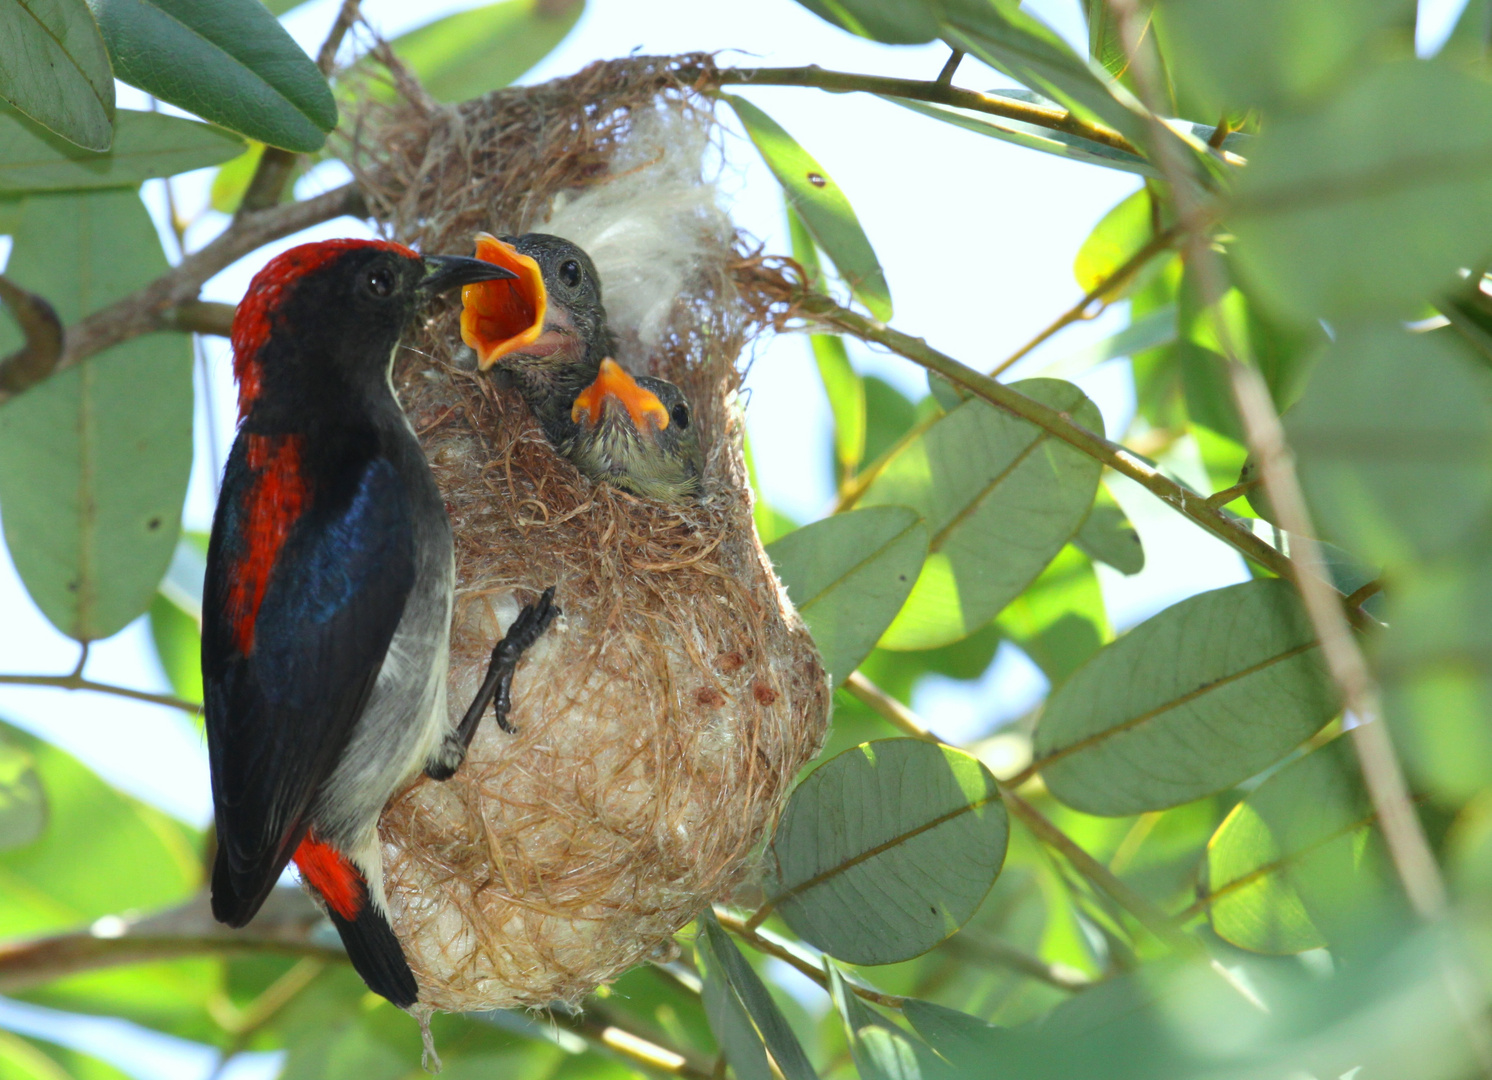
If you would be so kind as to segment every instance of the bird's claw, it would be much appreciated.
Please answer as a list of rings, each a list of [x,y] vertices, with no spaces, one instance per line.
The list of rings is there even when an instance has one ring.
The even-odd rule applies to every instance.
[[[511,686],[517,665],[524,652],[534,644],[561,610],[554,602],[555,587],[551,586],[543,592],[538,600],[524,607],[502,638],[493,648],[487,673],[482,685],[454,734],[464,752],[470,743],[489,702],[495,702],[495,718],[501,730],[515,735],[517,730],[507,719],[511,708]]]

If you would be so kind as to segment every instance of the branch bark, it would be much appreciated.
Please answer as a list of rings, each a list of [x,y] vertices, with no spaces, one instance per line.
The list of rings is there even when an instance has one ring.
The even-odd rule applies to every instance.
[[[52,306],[43,298],[21,288],[0,274],[0,299],[10,311],[25,338],[24,346],[0,360],[0,403],[50,376],[57,364],[62,350],[63,330],[60,320]]]
[[[904,334],[841,306],[828,296],[805,289],[791,297],[794,312],[833,329],[881,345],[946,378],[992,404],[1030,422],[1148,489],[1165,503],[1266,569],[1293,582],[1299,580],[1299,570],[1290,558],[1250,532],[1239,520],[1208,504],[1207,498],[1183,487],[1123,447],[1073,422],[1067,415],[1038,402],[928,346],[925,340]],[[1373,621],[1358,609],[1347,616],[1363,628]]]
[[[863,92],[951,106],[1002,117],[1074,135],[1141,157],[1147,156],[1114,129],[1082,120],[1059,106],[1027,103],[952,86],[945,82],[913,80],[829,70],[813,65],[801,67],[767,68],[682,68],[681,78],[698,80],[706,86],[747,85],[798,86],[836,92]]]
[[[362,195],[354,183],[350,183],[314,198],[250,213],[236,219],[230,228],[204,248],[186,257],[179,265],[149,284],[82,320],[66,331],[63,354],[55,370],[66,369],[107,348],[146,333],[172,328],[178,309],[195,300],[203,284],[220,271],[260,247],[311,226],[344,215],[362,215],[365,211]]]

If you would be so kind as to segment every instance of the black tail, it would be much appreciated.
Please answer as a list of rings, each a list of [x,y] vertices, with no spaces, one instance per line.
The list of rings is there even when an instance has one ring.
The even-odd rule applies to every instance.
[[[220,844],[215,856],[211,887],[211,901],[214,918],[234,928],[243,927],[253,918],[277,883],[281,873],[290,860],[288,854],[273,861],[266,861],[245,873],[235,873],[230,863],[229,852]]]
[[[354,968],[370,988],[400,1008],[409,1008],[415,1004],[418,994],[418,986],[405,958],[400,944],[388,922],[375,908],[371,900],[364,899],[354,920],[347,920],[328,906],[328,914],[339,933]]]

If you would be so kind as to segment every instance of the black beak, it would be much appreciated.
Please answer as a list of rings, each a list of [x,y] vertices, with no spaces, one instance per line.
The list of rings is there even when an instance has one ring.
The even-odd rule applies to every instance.
[[[482,281],[512,279],[518,277],[515,273],[499,265],[484,260],[460,256],[424,256],[426,274],[418,287],[421,291],[434,295],[457,287]]]

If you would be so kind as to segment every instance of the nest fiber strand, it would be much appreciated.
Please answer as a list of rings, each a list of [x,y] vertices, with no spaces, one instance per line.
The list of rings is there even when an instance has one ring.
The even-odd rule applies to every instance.
[[[418,782],[391,803],[381,823],[390,913],[429,1007],[463,1011],[575,1000],[657,951],[708,902],[728,894],[750,868],[751,853],[775,820],[793,777],[822,744],[830,689],[813,644],[773,574],[755,533],[741,445],[738,358],[768,319],[779,280],[746,254],[700,168],[713,128],[710,106],[674,78],[675,61],[633,57],[542,86],[501,91],[456,107],[436,106],[395,68],[401,100],[367,107],[350,155],[371,207],[394,236],[432,252],[467,252],[476,232],[558,231],[589,249],[597,264],[624,365],[678,382],[690,399],[706,452],[705,499],[679,508],[649,503],[587,480],[550,448],[519,397],[471,368],[450,309],[437,316],[396,362],[395,383],[445,495],[457,542],[457,601],[450,666],[450,708],[459,717],[484,674],[490,650],[523,605],[552,583],[565,613],[524,658],[514,684],[513,736],[484,721],[461,771],[447,783]]]

